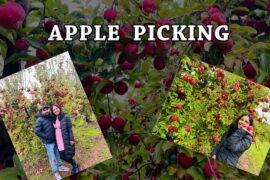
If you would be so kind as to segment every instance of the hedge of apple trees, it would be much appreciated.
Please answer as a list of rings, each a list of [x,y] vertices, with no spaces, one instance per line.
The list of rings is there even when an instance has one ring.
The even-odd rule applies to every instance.
[[[260,140],[270,139],[269,134],[267,133],[269,126],[266,122],[259,118],[256,109],[262,104],[269,102],[269,92],[268,88],[258,85],[251,81],[240,78],[215,67],[210,67],[206,64],[196,61],[191,61],[187,58],[183,58],[182,63],[181,70],[176,74],[165,104],[163,106],[157,125],[156,134],[166,139],[172,140],[180,145],[191,148],[202,153],[209,155],[212,150],[222,137],[224,133],[228,130],[228,126],[242,114],[250,114],[254,119],[254,126],[260,129],[257,135],[255,127],[254,132]]]
[[[17,14],[10,16],[0,16],[1,34],[0,40],[1,52],[5,62],[3,77],[20,70],[20,62],[26,62],[26,68],[47,58],[68,50],[73,60],[99,123],[109,144],[114,158],[107,162],[101,164],[83,174],[87,176],[93,174],[94,178],[129,179],[172,179],[181,178],[190,179],[194,177],[203,179],[214,177],[250,178],[254,179],[255,177],[239,170],[233,169],[222,164],[218,166],[213,160],[208,160],[205,156],[182,149],[168,142],[150,134],[151,133],[166,97],[166,93],[170,87],[184,53],[193,60],[201,60],[270,87],[269,48],[269,3],[265,0],[245,0],[225,1],[208,0],[192,1],[188,0],[178,1],[146,0],[135,1],[131,0],[101,1],[93,3],[74,1],[72,7],[66,5],[64,1],[57,0],[35,1],[19,1],[22,6],[1,0],[1,14]],[[132,42],[133,30],[130,25],[135,24],[154,24],[158,26],[166,24],[212,24],[216,26],[220,24],[228,24],[230,28],[230,39],[225,42],[214,41],[210,42],[183,42],[161,41],[147,42],[145,37],[141,42]],[[54,24],[61,26],[62,35],[65,35],[64,24],[87,24],[92,25],[99,24],[103,27],[101,31],[107,34],[106,24],[119,24],[121,27],[119,31],[120,42],[99,41],[94,43],[91,36],[88,41],[80,42],[76,38],[69,42],[48,42],[47,40]],[[269,178],[269,164],[270,160],[269,154],[259,178],[265,179]]]
[[[23,159],[31,154],[31,155],[43,152],[43,144],[34,132],[35,123],[37,118],[37,114],[42,105],[46,105],[49,106],[53,104],[59,104],[63,109],[63,111],[69,114],[75,127],[82,122],[90,121],[91,115],[89,109],[84,109],[89,104],[85,99],[85,95],[79,82],[80,81],[69,81],[71,80],[70,76],[60,69],[58,69],[58,73],[51,72],[51,76],[45,75],[43,74],[48,74],[49,69],[45,67],[45,63],[34,69],[33,68],[25,70],[29,72],[39,72],[39,74],[35,74],[35,76],[29,77],[33,81],[25,81],[25,75],[31,75],[26,73],[22,74],[20,73],[12,77],[9,77],[1,83],[1,90],[0,94],[1,98],[1,103],[0,114],[8,130],[18,155]],[[68,71],[68,73],[72,73],[72,71]]]

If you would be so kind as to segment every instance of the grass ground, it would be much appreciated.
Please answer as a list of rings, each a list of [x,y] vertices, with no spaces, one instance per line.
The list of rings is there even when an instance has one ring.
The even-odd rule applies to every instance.
[[[76,145],[76,153],[74,158],[81,166],[81,170],[83,170],[107,159],[111,158],[110,152],[106,142],[101,132],[97,123],[90,123],[78,128],[73,128],[74,135],[78,142]],[[54,179],[49,163],[46,152],[45,147],[41,154],[32,156],[22,161],[25,170],[27,175],[30,180],[35,180],[48,179],[46,180]],[[70,173],[61,173],[62,177],[70,176]],[[64,162],[63,162],[66,167],[72,168],[72,166]]]
[[[256,143],[252,143],[251,147],[240,157],[239,162],[237,166],[239,168],[246,171],[256,175],[259,175],[260,171],[262,167],[268,152],[270,146],[270,142],[262,142],[257,139]]]

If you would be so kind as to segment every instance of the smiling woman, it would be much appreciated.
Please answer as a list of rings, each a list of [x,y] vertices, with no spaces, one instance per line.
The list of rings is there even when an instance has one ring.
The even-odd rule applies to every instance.
[[[253,137],[253,120],[251,116],[249,115],[242,115],[231,124],[228,131],[225,134],[222,139],[220,143],[214,149],[211,154],[212,158],[219,160],[226,163],[231,166],[236,166],[237,163],[241,155],[251,146]]]

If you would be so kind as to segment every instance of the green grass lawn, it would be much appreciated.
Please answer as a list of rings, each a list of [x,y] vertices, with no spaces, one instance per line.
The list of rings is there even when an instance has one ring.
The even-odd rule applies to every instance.
[[[245,153],[248,158],[248,163],[249,165],[247,169],[242,169],[244,170],[251,173],[258,175],[262,167],[268,152],[270,146],[270,142],[264,142],[257,139],[256,144],[254,143],[253,142],[251,146]]]

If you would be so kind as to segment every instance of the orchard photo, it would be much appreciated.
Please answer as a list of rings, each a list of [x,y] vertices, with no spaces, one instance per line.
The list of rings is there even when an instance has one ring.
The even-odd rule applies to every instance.
[[[270,117],[264,113],[269,108],[270,96],[270,91],[266,88],[251,81],[247,80],[215,67],[198,61],[193,61],[186,57],[182,61],[180,71],[177,72],[164,104],[158,121],[154,133],[161,137],[174,142],[178,144],[217,159],[234,167],[235,166],[252,173],[258,175],[265,159],[270,145],[270,137],[269,133],[270,127]],[[263,112],[259,113],[260,109]]]
[[[110,152],[106,142],[100,130],[94,114],[84,92],[68,53],[64,53],[35,66],[1,80],[0,85],[1,89],[0,93],[1,101],[0,115],[7,129],[28,179],[55,179],[59,180],[72,174],[77,174],[81,171],[98,163],[111,158]]]

